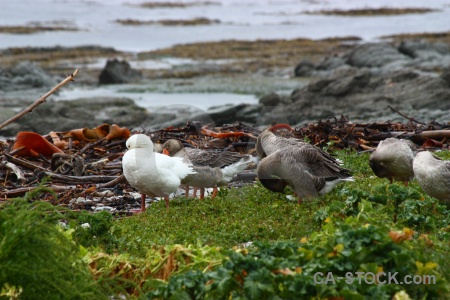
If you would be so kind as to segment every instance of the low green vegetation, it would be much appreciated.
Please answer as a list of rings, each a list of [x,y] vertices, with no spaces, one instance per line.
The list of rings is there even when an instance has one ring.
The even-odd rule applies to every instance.
[[[41,201],[49,191],[42,188],[28,194],[25,198],[3,203],[0,212],[0,299],[28,299],[38,295],[47,299],[101,299],[122,297],[133,299],[393,299],[448,299],[450,295],[450,263],[448,259],[450,242],[450,208],[424,194],[415,181],[406,186],[401,183],[388,184],[388,180],[376,178],[368,166],[368,153],[359,154],[352,151],[337,151],[337,155],[354,173],[355,181],[343,184],[327,195],[301,205],[287,199],[285,195],[272,193],[259,185],[220,191],[218,197],[204,200],[180,198],[171,201],[171,207],[167,211],[163,202],[155,202],[144,214],[116,219],[107,213],[71,212]],[[448,152],[440,152],[440,157],[449,158]],[[406,284],[410,279],[418,284]]]

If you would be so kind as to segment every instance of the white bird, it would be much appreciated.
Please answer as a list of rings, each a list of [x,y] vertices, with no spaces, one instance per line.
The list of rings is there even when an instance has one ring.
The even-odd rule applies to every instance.
[[[213,188],[212,199],[217,195],[217,186],[227,185],[233,178],[238,173],[243,171],[254,161],[250,155],[243,155],[238,153],[226,151],[220,151],[208,149],[188,148],[184,147],[180,140],[170,139],[163,144],[163,153],[175,157],[181,157],[186,162],[192,164],[196,174],[187,176],[182,182],[186,187],[186,195],[188,195],[189,185],[194,187],[194,198],[196,193],[196,188],[200,188],[200,199],[204,199],[204,192],[205,188]]]
[[[259,157],[264,157],[259,163],[257,169],[257,176],[262,185],[268,189],[275,192],[283,192],[286,186],[292,188],[298,197],[300,205],[302,198],[316,197],[328,193],[334,186],[343,181],[353,181],[349,170],[342,168],[337,160],[327,153],[315,146],[292,138],[288,139],[274,135],[273,130],[280,128],[291,128],[286,124],[278,124],[262,132],[258,137],[256,148]]]
[[[416,147],[411,141],[402,139],[392,138],[387,138],[387,139],[380,141],[375,151],[370,156],[369,163],[371,168],[377,177],[384,178],[388,178],[391,184],[395,180],[402,181],[406,185],[414,178],[413,161],[416,154]]]
[[[190,174],[196,174],[191,165],[184,163],[182,158],[170,157],[153,151],[153,144],[151,140],[147,135],[141,134],[135,134],[126,141],[126,146],[128,150],[124,155],[122,160],[123,174],[132,187],[138,190],[141,194],[141,211],[145,211],[145,195],[152,196],[164,197],[167,209],[169,206],[169,195],[175,192],[180,185],[182,180]]]
[[[450,202],[450,161],[444,160],[434,155],[428,151],[424,151],[417,153],[417,154],[413,162],[413,168],[416,179],[418,183],[427,194],[441,201]]]

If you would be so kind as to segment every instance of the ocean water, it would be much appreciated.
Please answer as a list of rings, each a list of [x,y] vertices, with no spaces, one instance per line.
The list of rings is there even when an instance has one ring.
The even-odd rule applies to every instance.
[[[94,45],[112,47],[118,50],[134,52],[146,51],[169,47],[178,44],[235,39],[241,40],[306,38],[317,39],[333,37],[356,36],[366,41],[377,41],[381,36],[404,33],[441,32],[450,30],[450,1],[446,0],[317,0],[201,0],[196,1],[188,0],[167,1],[155,0],[150,2],[175,2],[195,5],[178,8],[142,8],[137,5],[148,1],[138,0],[0,0],[0,26],[37,24],[44,25],[62,24],[80,30],[71,32],[65,31],[46,32],[31,34],[0,34],[0,49],[11,47],[41,47]],[[154,108],[164,104],[190,104],[205,110],[218,104],[257,103],[257,98],[252,95],[240,95],[229,93],[210,94],[206,93],[186,94],[134,93],[130,94],[122,93],[120,87],[83,88],[72,85],[65,88],[56,99],[65,100],[100,95],[113,95],[130,97],[144,107]],[[344,16],[329,16],[304,13],[314,11],[335,9],[382,8],[380,7],[399,8],[432,8],[438,11],[424,14],[412,14],[393,16],[354,17]],[[190,26],[163,26],[159,25],[127,26],[120,24],[116,20],[134,19],[143,21],[172,20],[186,20],[200,17],[218,20],[218,24]],[[185,61],[151,61],[132,67],[143,68],[170,68]],[[104,60],[97,63],[104,64]]]
[[[198,4],[181,8],[164,8],[150,9],[137,6],[144,0],[0,0],[0,25],[24,25],[35,23],[46,25],[60,23],[81,29],[75,32],[45,32],[28,35],[0,34],[0,48],[30,46],[62,46],[95,45],[108,46],[127,51],[147,51],[185,43],[234,39],[250,40],[261,39],[280,39],[305,38],[318,39],[330,37],[358,36],[367,41],[373,41],[381,36],[400,33],[439,32],[450,30],[450,1],[446,0],[390,0],[231,0],[163,1],[159,0],[150,2],[177,2]],[[414,14],[391,16],[357,17],[305,14],[305,12],[326,9],[388,8],[417,7],[425,7],[439,10],[425,14]],[[191,19],[201,17],[221,21],[217,24],[192,26],[162,26],[158,25],[130,26],[122,25],[114,21],[121,19],[132,19],[146,21],[168,19]]]

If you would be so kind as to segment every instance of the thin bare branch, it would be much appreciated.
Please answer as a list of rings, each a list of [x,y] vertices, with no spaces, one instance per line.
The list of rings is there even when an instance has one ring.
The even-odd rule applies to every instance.
[[[63,86],[70,81],[73,81],[78,71],[78,69],[76,69],[73,73],[69,75],[62,81],[48,92],[42,96],[32,104],[28,107],[14,116],[9,119],[1,124],[0,125],[0,129],[15,121],[31,111],[40,104],[45,102],[47,98],[61,87]]]
[[[126,182],[125,176],[124,175],[120,175],[115,179],[105,183],[99,184],[98,184],[95,186],[99,189],[102,188],[106,188],[113,187],[118,184],[124,182]]]
[[[421,122],[412,117],[410,117],[400,112],[392,107],[393,106],[388,105],[389,108],[396,113],[409,120],[409,121],[424,125],[426,125],[426,123]]]

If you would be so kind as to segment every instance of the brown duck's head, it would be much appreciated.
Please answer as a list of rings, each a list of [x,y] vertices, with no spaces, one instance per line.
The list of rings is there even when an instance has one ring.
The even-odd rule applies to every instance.
[[[263,186],[269,190],[274,192],[283,193],[285,189],[286,186],[288,185],[287,182],[281,179],[273,178],[269,179],[265,179],[261,178],[259,180]]]
[[[377,177],[382,178],[387,178],[391,177],[391,175],[385,166],[381,163],[374,160],[369,160],[369,164],[372,170]]]
[[[170,156],[171,156],[177,152],[184,148],[184,147],[181,141],[174,139],[169,139],[164,143],[162,147],[163,149],[163,154]]]
[[[273,132],[279,129],[287,129],[291,131],[292,131],[292,127],[288,124],[283,123],[281,124],[276,124],[268,128],[267,130]]]

